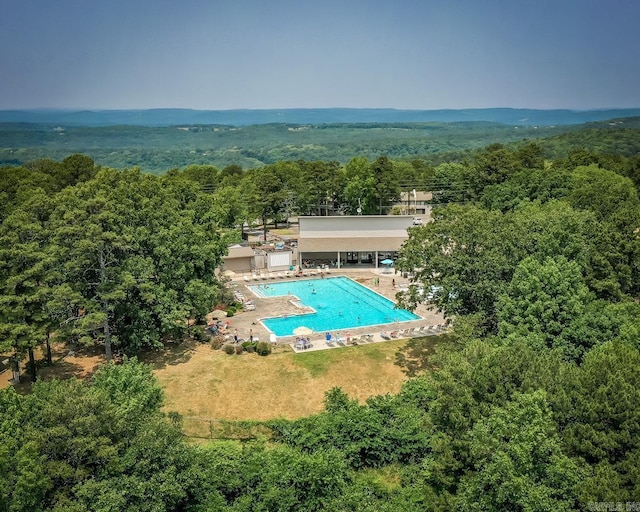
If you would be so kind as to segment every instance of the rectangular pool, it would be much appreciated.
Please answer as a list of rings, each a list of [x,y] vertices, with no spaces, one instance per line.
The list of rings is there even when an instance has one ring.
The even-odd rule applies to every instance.
[[[403,309],[396,309],[394,302],[347,277],[330,277],[332,278],[305,280],[292,280],[248,286],[259,297],[295,296],[305,305],[314,309],[315,313],[304,314],[284,317],[262,319],[264,326],[278,336],[291,336],[296,328],[304,326],[318,332],[336,331],[415,320],[421,317]]]

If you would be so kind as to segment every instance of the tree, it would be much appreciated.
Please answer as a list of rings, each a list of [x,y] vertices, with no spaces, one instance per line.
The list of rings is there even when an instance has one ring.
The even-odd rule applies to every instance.
[[[292,184],[295,190],[294,199],[295,209],[302,213],[309,213],[313,212],[317,215],[325,215],[332,214],[341,203],[341,197],[344,186],[343,177],[339,163],[334,161],[330,162],[318,161],[309,162],[305,161],[298,161],[299,172]]]
[[[277,219],[282,212],[283,206],[287,197],[287,192],[282,179],[278,174],[275,166],[269,166],[259,169],[253,170],[248,172],[243,182],[246,187],[249,214],[262,220],[265,242],[267,237],[268,219]]]
[[[562,452],[561,444],[544,393],[538,391],[528,394],[518,394],[504,406],[493,408],[488,416],[475,424],[471,433],[470,460],[473,470],[462,478],[455,503],[462,510],[519,510],[523,511],[574,510],[577,503],[576,487],[585,475],[585,471]]]
[[[637,500],[640,487],[640,475],[637,470],[637,463],[640,452],[640,412],[637,406],[640,401],[640,351],[628,343],[613,341],[602,344],[588,353],[577,375],[573,390],[573,406],[563,425],[563,441],[568,453],[584,459],[593,469],[593,473],[581,483],[582,505],[590,501],[607,501],[611,499],[623,502]]]
[[[346,183],[344,193],[347,213],[352,215],[359,214],[369,215],[377,213],[378,207],[375,188],[376,184],[375,177],[372,175],[370,165],[366,158],[362,157],[353,157],[346,165],[344,169]]]
[[[489,185],[483,189],[480,199],[480,203],[489,209],[498,209],[504,212],[516,209],[522,204],[529,202],[545,203],[550,201],[566,199],[571,191],[571,171],[549,167],[526,169],[517,171],[505,181],[498,185]]]
[[[306,452],[321,453],[334,448],[340,450],[351,468],[381,467],[395,463],[406,463],[417,460],[425,453],[427,446],[424,417],[413,405],[391,396],[371,397],[364,406],[348,398],[341,390],[335,388],[327,392],[325,399],[326,411],[318,415],[298,420],[292,423],[276,423],[275,426],[279,433],[279,439],[290,445]]]
[[[240,187],[222,186],[217,188],[213,196],[213,206],[215,218],[221,228],[234,228],[243,224],[248,215],[249,204]]]
[[[198,183],[203,190],[209,193],[215,192],[219,185],[221,173],[215,166],[207,165],[197,165],[190,165],[184,168],[180,174],[181,177]]]
[[[0,419],[0,508],[10,511],[35,510],[183,510],[200,502],[204,475],[198,462],[196,449],[186,444],[177,426],[165,419],[160,412],[161,391],[149,368],[129,359],[121,366],[109,365],[99,369],[93,382],[70,379],[36,383],[30,395],[18,396],[13,389],[0,390],[0,404],[4,413]]]
[[[379,156],[371,165],[371,169],[375,182],[375,198],[378,203],[378,209],[377,213],[380,215],[385,214],[389,211],[391,205],[399,201],[400,195],[399,181],[394,168],[393,164],[389,158],[385,156]]]
[[[592,210],[600,221],[606,220],[614,223],[618,229],[625,228],[633,230],[637,228],[640,217],[640,200],[638,196],[638,192],[631,179],[621,176],[616,173],[600,168],[594,164],[586,167],[577,167],[572,174],[572,185],[569,199],[574,208]]]
[[[16,358],[26,352],[30,358],[28,366],[33,383],[37,378],[36,363],[34,355],[34,347],[45,342],[47,358],[51,362],[49,336],[55,326],[48,304],[56,282],[52,255],[49,246],[50,239],[49,218],[53,209],[53,200],[40,189],[39,188],[9,215],[0,226],[0,335],[2,339],[0,343],[0,351],[13,350]]]
[[[104,391],[110,402],[117,407],[117,413],[122,424],[121,428],[125,430],[129,428],[139,428],[144,422],[145,417],[157,413],[164,402],[164,393],[158,382],[153,375],[151,366],[140,363],[134,358],[124,358],[122,364],[108,364],[100,366],[92,377],[91,384],[96,390]]]
[[[430,296],[429,291],[435,290],[430,302],[448,317],[480,313],[487,328],[494,331],[497,326],[495,313],[497,299],[511,280],[516,267],[528,255],[541,261],[548,257],[562,256],[578,264],[588,287],[601,297],[610,296],[620,297],[623,286],[627,286],[628,273],[623,265],[616,265],[620,255],[614,243],[608,240],[610,230],[603,230],[591,212],[577,211],[563,201],[551,201],[543,204],[523,202],[512,212],[489,211],[473,205],[460,206],[452,205],[433,211],[434,221],[418,229],[411,229],[407,240],[402,247],[396,266],[401,271],[416,272],[409,291],[398,295],[402,305],[411,309]]]
[[[543,169],[545,165],[544,158],[544,150],[538,143],[530,142],[521,147],[516,151],[514,156],[518,159],[521,167],[528,170],[539,169]]]
[[[509,246],[512,228],[500,212],[482,210],[474,206],[464,207],[453,205],[434,211],[434,221],[420,228],[410,230],[409,238],[402,247],[396,266],[401,271],[415,272],[414,282],[408,293],[399,294],[402,306],[413,310],[417,303],[424,301],[426,293],[420,291],[438,288],[432,299],[433,304],[448,317],[481,312],[488,327],[495,325],[495,302],[505,282],[509,281],[515,266]]]
[[[87,181],[93,178],[96,174],[98,169],[93,160],[88,156],[80,154],[73,154],[63,159],[59,167],[58,182],[59,189],[72,185]]]
[[[502,183],[518,170],[518,162],[516,156],[502,145],[497,143],[488,146],[474,156],[473,168],[474,172],[470,176],[472,195],[476,196],[480,195],[485,187]]]
[[[579,265],[561,256],[554,258],[546,258],[542,263],[532,257],[524,259],[518,266],[508,287],[498,300],[497,313],[499,335],[511,340],[523,338],[530,341],[538,349],[546,346],[561,349],[567,358],[579,360],[592,347],[586,346],[574,345],[565,334],[576,320],[586,313],[588,304],[595,299],[584,283]]]
[[[213,306],[217,288],[214,272],[226,247],[219,239],[210,201],[204,201],[196,183],[172,179],[162,183],[159,178],[142,174],[136,170],[122,172],[104,169],[93,180],[61,192],[59,205],[53,215],[54,240],[57,257],[61,263],[65,280],[84,298],[82,319],[89,340],[98,334],[104,343],[107,360],[112,358],[112,344],[120,346],[126,351],[135,351],[146,345],[158,345],[164,337],[180,335],[186,327],[186,320],[196,308]],[[207,286],[196,285],[199,280]]]
[[[474,172],[469,167],[460,163],[442,163],[435,168],[432,182],[430,184],[433,195],[433,202],[439,204],[453,202],[463,202],[470,198],[471,173]]]

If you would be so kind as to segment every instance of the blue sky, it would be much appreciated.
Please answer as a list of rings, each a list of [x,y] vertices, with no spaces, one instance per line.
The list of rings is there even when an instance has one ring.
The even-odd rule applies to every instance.
[[[93,109],[170,108],[221,109],[250,108],[312,108],[335,107],[416,109],[508,107],[588,109],[640,107],[640,0],[155,0],[0,0],[0,109],[29,108],[88,108]]]

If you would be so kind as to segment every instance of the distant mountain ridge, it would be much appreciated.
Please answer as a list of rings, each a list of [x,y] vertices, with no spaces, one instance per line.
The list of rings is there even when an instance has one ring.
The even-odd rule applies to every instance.
[[[414,110],[351,108],[293,109],[199,110],[167,108],[163,109],[129,110],[0,110],[0,123],[32,123],[68,126],[84,126],[91,127],[124,125],[156,127],[190,125],[220,125],[243,126],[280,123],[295,124],[376,123],[471,122],[491,122],[519,126],[539,126],[574,125],[597,121],[629,117],[640,116],[640,108],[593,110],[584,111],[561,109],[546,110],[509,108]]]

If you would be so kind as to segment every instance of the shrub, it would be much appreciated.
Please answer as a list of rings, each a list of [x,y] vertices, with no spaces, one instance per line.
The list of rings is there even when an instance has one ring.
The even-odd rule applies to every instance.
[[[244,347],[242,345],[239,345],[235,346],[235,353],[238,354],[242,354],[244,350]]]
[[[224,345],[224,349],[225,353],[230,355],[234,353],[235,353],[236,348],[234,345],[228,344],[226,345]]]
[[[227,316],[228,317],[233,317],[236,312],[237,311],[235,307],[230,307],[226,310]]]
[[[256,347],[257,343],[255,342],[250,341],[246,341],[242,343],[242,345],[243,349],[249,353],[253,353],[256,351]]]
[[[259,355],[264,356],[271,354],[272,350],[270,343],[264,342],[258,342],[256,346],[256,351]]]
[[[211,341],[211,345],[213,349],[217,350],[221,349],[224,344],[224,337],[219,335],[217,336],[212,337]]]
[[[195,341],[199,341],[201,342],[205,340],[205,334],[202,328],[195,326],[191,332],[192,337]]]

